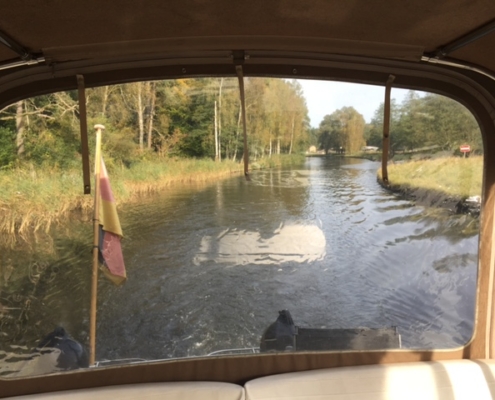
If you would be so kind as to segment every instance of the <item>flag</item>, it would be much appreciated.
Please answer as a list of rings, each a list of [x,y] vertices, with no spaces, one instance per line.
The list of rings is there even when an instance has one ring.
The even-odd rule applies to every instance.
[[[108,175],[103,159],[101,157],[100,172],[100,193],[99,220],[100,226],[99,249],[99,260],[103,265],[102,269],[105,276],[111,280],[114,284],[119,285],[123,283],[126,279],[126,274],[121,245],[121,239],[123,235],[116,207],[115,200],[111,188]]]

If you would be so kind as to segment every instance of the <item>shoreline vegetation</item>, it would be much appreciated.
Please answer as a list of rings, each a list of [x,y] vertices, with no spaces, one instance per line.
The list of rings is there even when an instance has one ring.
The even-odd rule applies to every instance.
[[[0,171],[0,234],[7,236],[9,243],[15,243],[18,237],[28,240],[32,233],[49,231],[51,226],[67,219],[90,219],[93,206],[93,195],[82,195],[82,169],[36,168],[30,164],[22,168]],[[447,157],[390,163],[388,167],[390,185],[385,185],[381,178],[381,168],[377,172],[377,179],[383,187],[419,205],[447,208],[455,213],[479,213],[479,201],[481,193],[483,156],[476,156],[468,158]],[[164,158],[134,162],[129,168],[108,163],[110,178],[119,209],[145,195],[160,191],[172,185],[207,182],[227,178],[235,174],[242,174],[243,164],[227,160],[216,162],[210,159]],[[304,159],[303,155],[281,155],[255,161],[250,164],[250,170],[263,169],[300,164]],[[471,204],[468,200],[473,198],[478,199],[478,204]]]
[[[32,165],[26,165],[21,168],[0,171],[0,186],[2,190],[0,194],[0,235],[7,237],[9,243],[15,243],[19,237],[27,240],[32,233],[49,231],[51,226],[65,220],[75,218],[87,220],[91,218],[94,192],[90,195],[83,195],[82,169],[37,168]],[[107,162],[113,192],[119,209],[145,195],[160,191],[172,185],[207,182],[227,178],[235,174],[242,174],[243,167],[241,163],[228,160],[218,162],[208,159],[163,158],[134,162],[129,168],[122,166],[115,166],[111,162]],[[304,155],[282,155],[258,160],[250,164],[250,170],[292,165],[303,162]]]
[[[454,213],[463,214],[479,215],[481,199],[483,156],[473,156],[468,158],[452,157],[454,156],[394,163],[388,164],[389,184],[385,184],[382,179],[381,168],[377,171],[377,179],[383,187],[419,205],[445,208]]]
[[[204,182],[241,172],[241,165],[227,160],[237,160],[244,151],[237,78],[216,77],[139,82],[88,89],[87,98],[88,125],[102,124],[106,126],[103,148],[113,187],[119,206],[139,196],[179,182]],[[52,226],[68,218],[87,219],[93,204],[91,197],[82,195],[81,147],[77,91],[68,91],[49,94],[19,101],[0,111],[0,238],[15,242],[19,236],[28,241],[33,233],[48,232]],[[294,158],[297,153],[319,149],[328,153],[336,150],[355,155],[364,148],[378,148],[383,140],[383,102],[377,109],[370,124],[354,107],[344,107],[324,116],[318,128],[310,127],[308,110],[302,87],[298,81],[270,78],[246,78],[245,92],[250,130],[247,145],[252,155],[251,169],[274,167]],[[402,104],[391,104],[391,131],[394,160],[423,156],[420,151],[432,152],[442,149],[451,154],[463,143],[470,143],[474,155],[482,148],[480,131],[475,119],[465,107],[450,99],[434,94],[419,94],[411,90]],[[392,175],[390,180],[404,191],[409,178],[416,185],[415,171],[403,184]],[[88,144],[93,147],[95,138],[91,134]],[[361,154],[362,159],[380,155]],[[463,191],[452,196],[466,196]],[[409,155],[400,149],[408,149]],[[437,190],[437,186],[427,191]]]
[[[472,156],[468,158],[458,157],[445,153],[434,154],[422,152],[417,154],[398,154],[388,163],[389,185],[382,182],[381,167],[377,170],[377,180],[382,187],[416,204],[429,207],[438,207],[447,209],[454,213],[463,214],[479,215],[480,210],[483,169],[483,156]],[[348,155],[330,154],[329,157],[359,158],[374,161],[381,161],[381,153],[357,153]],[[307,154],[308,157],[328,157],[323,154]]]

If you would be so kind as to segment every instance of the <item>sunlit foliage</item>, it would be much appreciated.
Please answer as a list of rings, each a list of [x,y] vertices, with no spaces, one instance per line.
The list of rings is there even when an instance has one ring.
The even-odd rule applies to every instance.
[[[465,143],[470,145],[473,153],[482,154],[482,136],[478,125],[474,117],[469,110],[459,103],[449,98],[431,93],[422,96],[411,90],[400,105],[393,100],[391,106],[391,121],[390,128],[391,148],[392,152],[419,149],[427,147],[435,147],[439,149],[454,152],[458,151],[460,145]],[[368,127],[366,137],[368,145],[381,147],[383,131],[383,104],[381,104]]]
[[[145,158],[177,156],[186,157],[240,160],[244,151],[240,101],[237,78],[203,78],[131,83],[87,89],[88,126],[100,123],[105,125],[104,150],[110,164],[129,166],[135,161]],[[41,166],[69,167],[80,163],[79,110],[76,91],[70,91],[41,96],[21,101],[0,111],[0,167],[9,167],[25,163]],[[300,85],[295,81],[264,78],[245,78],[248,131],[248,145],[254,159],[269,157],[273,154],[288,154],[302,150],[308,143],[308,112]]]

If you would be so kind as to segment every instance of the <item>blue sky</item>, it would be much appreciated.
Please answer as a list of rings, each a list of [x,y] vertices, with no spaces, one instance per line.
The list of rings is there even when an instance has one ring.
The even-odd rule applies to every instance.
[[[373,117],[376,110],[384,100],[385,87],[341,82],[306,80],[298,80],[303,89],[307,104],[311,121],[311,126],[318,127],[324,116],[333,112],[345,106],[352,106],[365,117],[366,122],[370,122]],[[396,99],[398,103],[402,102],[408,90],[392,88],[391,97]]]

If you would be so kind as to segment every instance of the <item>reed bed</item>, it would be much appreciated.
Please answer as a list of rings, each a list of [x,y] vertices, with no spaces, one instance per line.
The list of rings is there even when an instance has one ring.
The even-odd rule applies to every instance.
[[[66,170],[54,167],[50,168],[36,168],[31,165],[25,165],[13,170],[0,170],[0,243],[15,244],[19,237],[29,242],[35,233],[48,232],[52,226],[70,218],[90,219],[93,206],[93,196],[83,195],[82,171],[78,168]],[[242,172],[243,164],[227,160],[218,163],[208,159],[155,158],[157,159],[135,161],[128,167],[113,163],[111,159],[105,160],[118,207],[137,200],[140,196],[159,191],[173,184],[186,183],[206,182],[224,178]],[[280,167],[299,164],[305,160],[303,155],[281,155],[253,162],[249,169]]]
[[[140,162],[133,165],[129,169],[123,168],[117,168],[109,172],[115,196],[122,202],[127,202],[139,195],[159,191],[173,184],[195,182],[204,182],[222,178],[241,171],[241,166],[237,163],[230,161],[226,161],[219,163],[207,160],[171,159],[166,162],[159,163],[153,162]]]
[[[52,225],[77,215],[89,216],[93,207],[93,196],[82,195],[82,170],[63,170],[56,168],[35,169],[31,166],[7,171],[0,171],[0,234],[7,243],[13,244],[19,237],[27,240],[35,232],[49,232]],[[210,160],[166,159],[168,160],[141,161],[134,163],[128,168],[107,163],[113,191],[119,206],[132,201],[143,194],[158,191],[172,184],[183,182],[204,182],[225,177],[241,171],[241,164],[228,161],[217,163]]]
[[[75,171],[35,170],[31,168],[30,170],[17,169],[13,171],[0,171],[0,185],[2,189],[0,193],[0,233],[10,235],[19,234],[24,237],[28,231],[35,232],[42,230],[48,231],[53,223],[66,215],[72,210],[83,210],[92,206],[89,198],[77,194],[82,192],[82,174]]]

